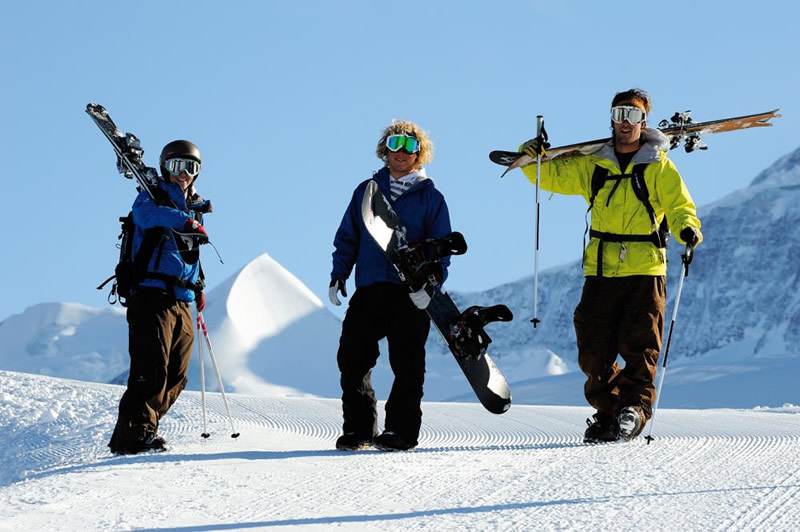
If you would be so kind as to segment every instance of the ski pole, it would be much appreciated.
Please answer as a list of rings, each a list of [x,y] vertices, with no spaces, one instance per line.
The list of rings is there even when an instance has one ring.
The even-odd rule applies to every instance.
[[[539,241],[540,219],[540,194],[541,158],[544,147],[544,143],[546,140],[546,133],[544,129],[543,115],[537,115],[537,139],[539,142],[537,149],[537,159],[535,193],[536,200],[535,223],[535,242],[534,265],[534,277],[533,318],[530,320],[534,330],[540,322],[538,318],[538,266]]]
[[[202,340],[198,341],[198,349],[200,368],[201,392],[202,415],[203,419],[203,431],[200,436],[207,439],[210,435],[207,430],[207,421],[205,395],[205,383],[204,360],[205,355],[204,354]],[[201,334],[201,326],[200,315],[198,312],[197,322],[198,340]]]
[[[662,366],[656,390],[656,399],[653,408],[653,414],[650,423],[650,428],[648,434],[645,438],[648,445],[653,441],[652,432],[654,424],[655,416],[658,410],[658,405],[663,385],[670,346],[679,306],[684,280],[688,273],[689,264],[692,262],[694,250],[691,245],[687,245],[685,252],[681,257],[683,267],[680,275],[667,341],[662,362]]]
[[[217,378],[223,400],[232,430],[231,438],[239,438],[240,433],[236,432],[234,426],[232,417],[227,400],[222,379],[210,340],[205,322],[203,317],[202,312],[198,312],[198,322],[202,329],[205,338],[209,353]]]

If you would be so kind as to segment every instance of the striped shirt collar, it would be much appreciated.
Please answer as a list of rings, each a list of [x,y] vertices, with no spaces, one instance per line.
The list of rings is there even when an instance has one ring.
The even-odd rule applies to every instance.
[[[415,185],[415,184],[428,178],[424,168],[420,168],[420,169],[399,178],[390,177],[391,200],[394,201],[401,195]]]

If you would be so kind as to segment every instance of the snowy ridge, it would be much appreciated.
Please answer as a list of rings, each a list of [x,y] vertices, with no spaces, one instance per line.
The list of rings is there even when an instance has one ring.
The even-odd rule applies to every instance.
[[[800,406],[744,410],[662,410],[657,417],[651,446],[640,439],[630,444],[587,446],[580,443],[584,420],[591,412],[587,407],[517,406],[499,417],[486,413],[477,405],[423,402],[423,428],[418,449],[411,453],[345,452],[332,450],[342,422],[339,402],[331,399],[229,395],[234,424],[241,436],[235,441],[218,393],[208,396],[210,439],[201,439],[202,420],[199,392],[185,392],[161,425],[171,449],[164,453],[113,458],[104,447],[112,428],[121,387],[0,371],[0,525],[0,529],[30,530],[227,529],[310,528],[315,525],[356,530],[571,529],[792,530],[800,518]],[[586,474],[597,469],[602,463],[603,475]]]
[[[256,258],[209,293],[207,300],[207,321],[212,345],[221,347],[218,358],[223,376],[234,391],[272,395],[299,394],[301,389],[315,394],[326,393],[328,387],[308,387],[307,382],[321,383],[338,373],[334,355],[341,324],[305,285],[266,253]],[[207,382],[214,375],[207,371]],[[338,390],[338,380],[332,383]]]

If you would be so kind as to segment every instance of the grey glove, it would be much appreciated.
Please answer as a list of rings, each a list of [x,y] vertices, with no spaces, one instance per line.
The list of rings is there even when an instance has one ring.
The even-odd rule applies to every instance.
[[[411,292],[409,296],[415,306],[424,311],[428,306],[431,300],[431,297],[426,290],[425,284],[421,289],[415,292]]]
[[[342,296],[347,297],[345,281],[341,279],[335,279],[331,281],[329,287],[329,299],[332,304],[336,306],[340,306],[341,302],[337,296],[337,292],[341,292]]]

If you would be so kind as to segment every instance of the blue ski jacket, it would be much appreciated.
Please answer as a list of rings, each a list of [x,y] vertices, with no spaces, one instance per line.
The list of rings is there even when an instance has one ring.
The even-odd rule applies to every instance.
[[[159,185],[176,207],[158,205],[145,190],[138,195],[132,207],[133,218],[135,226],[132,247],[132,257],[136,257],[143,243],[146,230],[156,228],[163,228],[156,246],[147,264],[146,272],[137,272],[138,280],[136,285],[168,289],[168,281],[147,277],[148,272],[167,276],[196,285],[200,274],[200,264],[197,252],[198,241],[193,242],[192,250],[187,251],[186,246],[182,246],[184,253],[182,253],[172,229],[182,231],[187,220],[195,218],[202,224],[202,213],[189,211],[184,193],[179,184],[159,180]],[[195,293],[191,288],[175,285],[174,292],[177,300],[187,302],[195,301]]]
[[[367,286],[377,282],[390,282],[403,285],[394,268],[368,233],[362,219],[361,206],[368,180],[364,180],[355,190],[334,238],[333,267],[330,279],[348,279],[355,265],[355,287]],[[426,178],[416,184],[391,203],[407,230],[408,242],[412,244],[428,238],[442,238],[451,232],[449,213],[444,197],[435,187],[432,179]],[[389,169],[384,167],[373,175],[372,179],[377,182],[381,191],[386,198],[391,198]],[[442,268],[445,280],[450,260],[449,256],[441,261]]]

